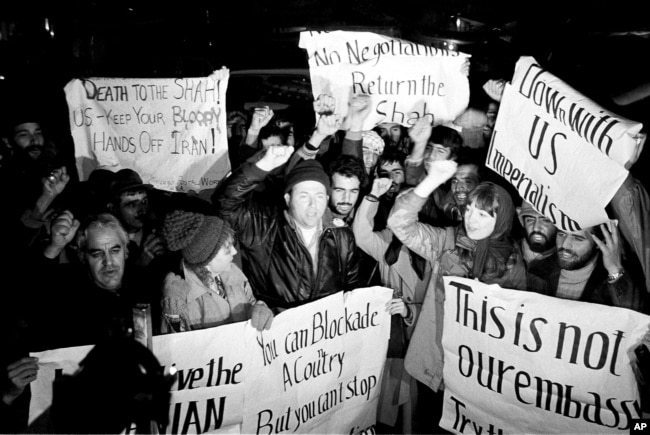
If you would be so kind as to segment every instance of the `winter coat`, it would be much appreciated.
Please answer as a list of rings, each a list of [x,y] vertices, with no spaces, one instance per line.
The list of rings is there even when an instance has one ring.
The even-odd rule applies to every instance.
[[[242,272],[235,264],[231,264],[230,269],[220,274],[224,287],[226,297],[224,298],[215,291],[201,282],[197,275],[182,266],[178,274],[171,272],[166,276],[163,286],[161,306],[162,315],[160,328],[162,334],[215,327],[220,325],[248,320],[252,312],[252,307],[256,302],[247,279]]]
[[[349,227],[338,227],[334,224],[328,211],[324,214],[322,232],[319,240],[317,273],[314,272],[312,257],[302,242],[292,219],[279,205],[267,205],[250,199],[255,189],[264,180],[268,173],[249,163],[242,166],[239,171],[233,173],[213,202],[219,206],[219,212],[230,224],[236,232],[242,256],[243,271],[248,278],[255,295],[259,299],[265,301],[270,308],[286,309],[306,303],[340,291],[352,290],[358,287],[359,259],[354,237]]]
[[[419,198],[412,190],[398,196],[388,221],[388,226],[403,243],[407,247],[431,262],[434,275],[431,280],[432,284],[426,293],[421,312],[413,333],[405,359],[405,367],[409,374],[435,391],[442,388],[443,362],[442,336],[445,298],[442,276],[451,276],[470,277],[471,269],[462,259],[458,245],[458,229],[453,227],[437,228],[418,222],[418,213],[427,198]],[[519,250],[513,243],[513,253],[508,262],[508,268],[503,276],[497,278],[493,281],[504,287],[524,290],[526,286],[526,277],[525,266]]]

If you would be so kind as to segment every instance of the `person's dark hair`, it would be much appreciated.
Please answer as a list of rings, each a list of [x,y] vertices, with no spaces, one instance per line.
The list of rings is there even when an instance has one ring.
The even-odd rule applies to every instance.
[[[379,156],[377,164],[377,169],[381,168],[382,165],[390,163],[399,163],[403,168],[405,164],[406,153],[401,150],[395,148],[389,147],[390,148],[385,148],[383,153]]]
[[[428,142],[438,144],[450,149],[450,159],[455,159],[458,155],[459,151],[463,145],[463,140],[461,135],[455,129],[440,125],[433,128]]]
[[[461,147],[458,151],[456,158],[456,162],[459,167],[465,165],[474,165],[478,168],[479,182],[488,180],[487,174],[485,170],[485,154],[482,150],[464,147]],[[495,181],[490,179],[489,181]]]
[[[362,189],[366,187],[368,183],[368,179],[363,161],[356,157],[344,154],[336,158],[330,165],[328,174],[331,178],[336,173],[348,178],[357,177],[360,182],[360,188]]]
[[[261,129],[258,138],[258,140],[268,139],[269,137],[276,136],[280,137],[283,144],[287,142],[289,132],[286,128],[282,128],[277,125],[273,122],[269,122],[269,123]]]
[[[476,205],[481,209],[489,213],[493,217],[498,214],[499,206],[499,199],[494,185],[490,183],[484,183],[480,184],[470,192],[468,199],[468,203],[476,202]]]
[[[589,233],[595,236],[600,240],[604,240],[604,237],[603,232],[599,224],[586,229]]]

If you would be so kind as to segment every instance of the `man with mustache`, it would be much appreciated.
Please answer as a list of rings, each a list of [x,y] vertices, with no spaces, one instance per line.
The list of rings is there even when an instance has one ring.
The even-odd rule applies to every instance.
[[[81,223],[68,211],[64,211],[52,221],[50,239],[40,252],[33,252],[29,258],[29,274],[23,271],[21,281],[25,293],[13,307],[12,324],[2,325],[13,334],[10,341],[3,338],[3,356],[0,360],[4,373],[0,378],[0,417],[7,410],[25,419],[14,423],[26,428],[27,410],[29,406],[29,386],[38,376],[37,358],[29,357],[29,352],[68,347],[97,344],[111,338],[127,337],[132,338],[133,324],[133,308],[140,302],[152,302],[148,297],[147,282],[126,269],[128,236],[116,218],[106,213]],[[77,257],[78,261],[64,263],[59,260],[64,251]]]
[[[551,270],[556,269],[558,265],[556,251],[556,237],[557,229],[550,219],[536,211],[530,203],[523,201],[521,206],[517,211],[520,223],[526,235],[519,242],[520,248],[529,273],[536,276],[543,277]]]
[[[478,164],[469,161],[465,162],[460,161],[456,172],[450,182],[450,195],[447,196],[443,209],[448,218],[457,223],[461,222],[468,202],[469,193],[483,180],[480,174],[480,168]]]
[[[621,307],[643,312],[645,308],[645,292],[636,284],[624,266],[622,255],[623,249],[622,240],[617,227],[619,222],[612,220],[607,223],[570,233],[557,229],[555,240],[557,252],[549,257],[555,259],[555,264],[550,263],[541,276],[534,274],[529,267],[527,283],[528,290],[534,291],[556,297]],[[527,242],[535,244],[539,250],[550,245],[550,240],[546,240],[545,230],[536,231],[527,229]],[[553,251],[551,246],[547,251]]]
[[[11,184],[13,188],[5,192],[5,203],[9,208],[10,218],[17,218],[27,209],[31,209],[36,201],[40,199],[44,191],[44,187],[55,170],[61,172],[67,169],[67,173],[71,173],[69,165],[65,168],[61,157],[52,143],[46,140],[38,115],[24,110],[18,109],[11,119],[6,123],[7,127],[3,133],[2,138],[7,151],[1,160],[0,165],[2,182],[6,185]]]
[[[335,159],[330,166],[329,171],[331,186],[331,193],[329,203],[329,207],[335,219],[337,218],[350,226],[358,204],[359,192],[364,189],[367,183],[367,178],[364,166],[360,159],[353,156],[344,154]]]
[[[237,236],[242,257],[242,269],[248,278],[256,298],[265,301],[269,307],[278,311],[298,306],[340,291],[353,290],[359,286],[359,255],[352,230],[341,222],[335,222],[328,208],[331,190],[331,181],[321,164],[313,159],[299,161],[284,177],[283,204],[263,204],[253,196],[256,187],[266,179],[271,172],[287,163],[295,151],[293,147],[282,145],[271,145],[258,161],[246,163],[227,178],[222,189],[213,196],[213,204],[223,219],[231,225]],[[344,204],[352,203],[352,198],[339,201]]]
[[[37,307],[29,313],[32,319],[29,327],[35,327],[34,347],[53,348],[93,344],[105,338],[126,335],[132,326],[132,309],[137,302],[146,302],[148,294],[136,270],[127,268],[128,246],[128,235],[118,220],[110,214],[104,213],[81,222],[69,211],[63,211],[52,223],[50,240],[35,261],[39,271],[38,284],[34,291],[38,299]],[[64,249],[75,261],[60,264],[59,258]]]

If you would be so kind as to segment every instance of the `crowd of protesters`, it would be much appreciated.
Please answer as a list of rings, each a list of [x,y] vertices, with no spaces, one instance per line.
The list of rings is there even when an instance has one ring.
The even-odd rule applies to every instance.
[[[443,276],[467,277],[511,289],[526,290],[557,297],[627,308],[648,314],[648,227],[650,199],[644,186],[630,175],[608,207],[611,222],[574,233],[563,232],[516,194],[515,190],[483,164],[499,104],[499,93],[487,87],[484,107],[471,109],[452,124],[432,126],[424,117],[409,128],[383,122],[370,131],[362,128],[370,109],[367,96],[353,96],[345,121],[332,112],[334,98],[322,95],[314,103],[317,120],[308,137],[296,137],[293,120],[266,107],[228,112],[228,138],[232,171],[208,196],[164,191],[144,182],[136,171],[95,169],[85,181],[77,177],[74,157],[57,147],[35,112],[17,110],[3,122],[3,145],[0,171],[5,199],[1,218],[5,235],[2,263],[5,277],[2,325],[0,432],[25,432],[31,383],[38,375],[38,364],[29,352],[98,343],[110,338],[128,337],[133,331],[132,307],[141,302],[151,306],[154,334],[180,333],[248,320],[259,330],[272,328],[273,315],[334,293],[379,284],[395,291],[385,310],[392,314],[391,333],[380,398],[377,430],[394,433],[439,433],[432,407],[441,412],[442,362]],[[420,370],[405,372],[404,359],[408,351],[418,354]]]

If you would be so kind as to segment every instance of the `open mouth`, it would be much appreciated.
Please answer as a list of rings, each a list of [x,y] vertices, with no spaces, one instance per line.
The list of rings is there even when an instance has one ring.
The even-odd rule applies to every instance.
[[[561,251],[557,254],[559,254],[559,257],[563,259],[568,260],[572,259],[575,255],[572,253],[568,251]]]
[[[546,241],[546,237],[542,236],[544,235],[537,234],[533,234],[531,237],[531,241],[535,243],[543,243]]]

